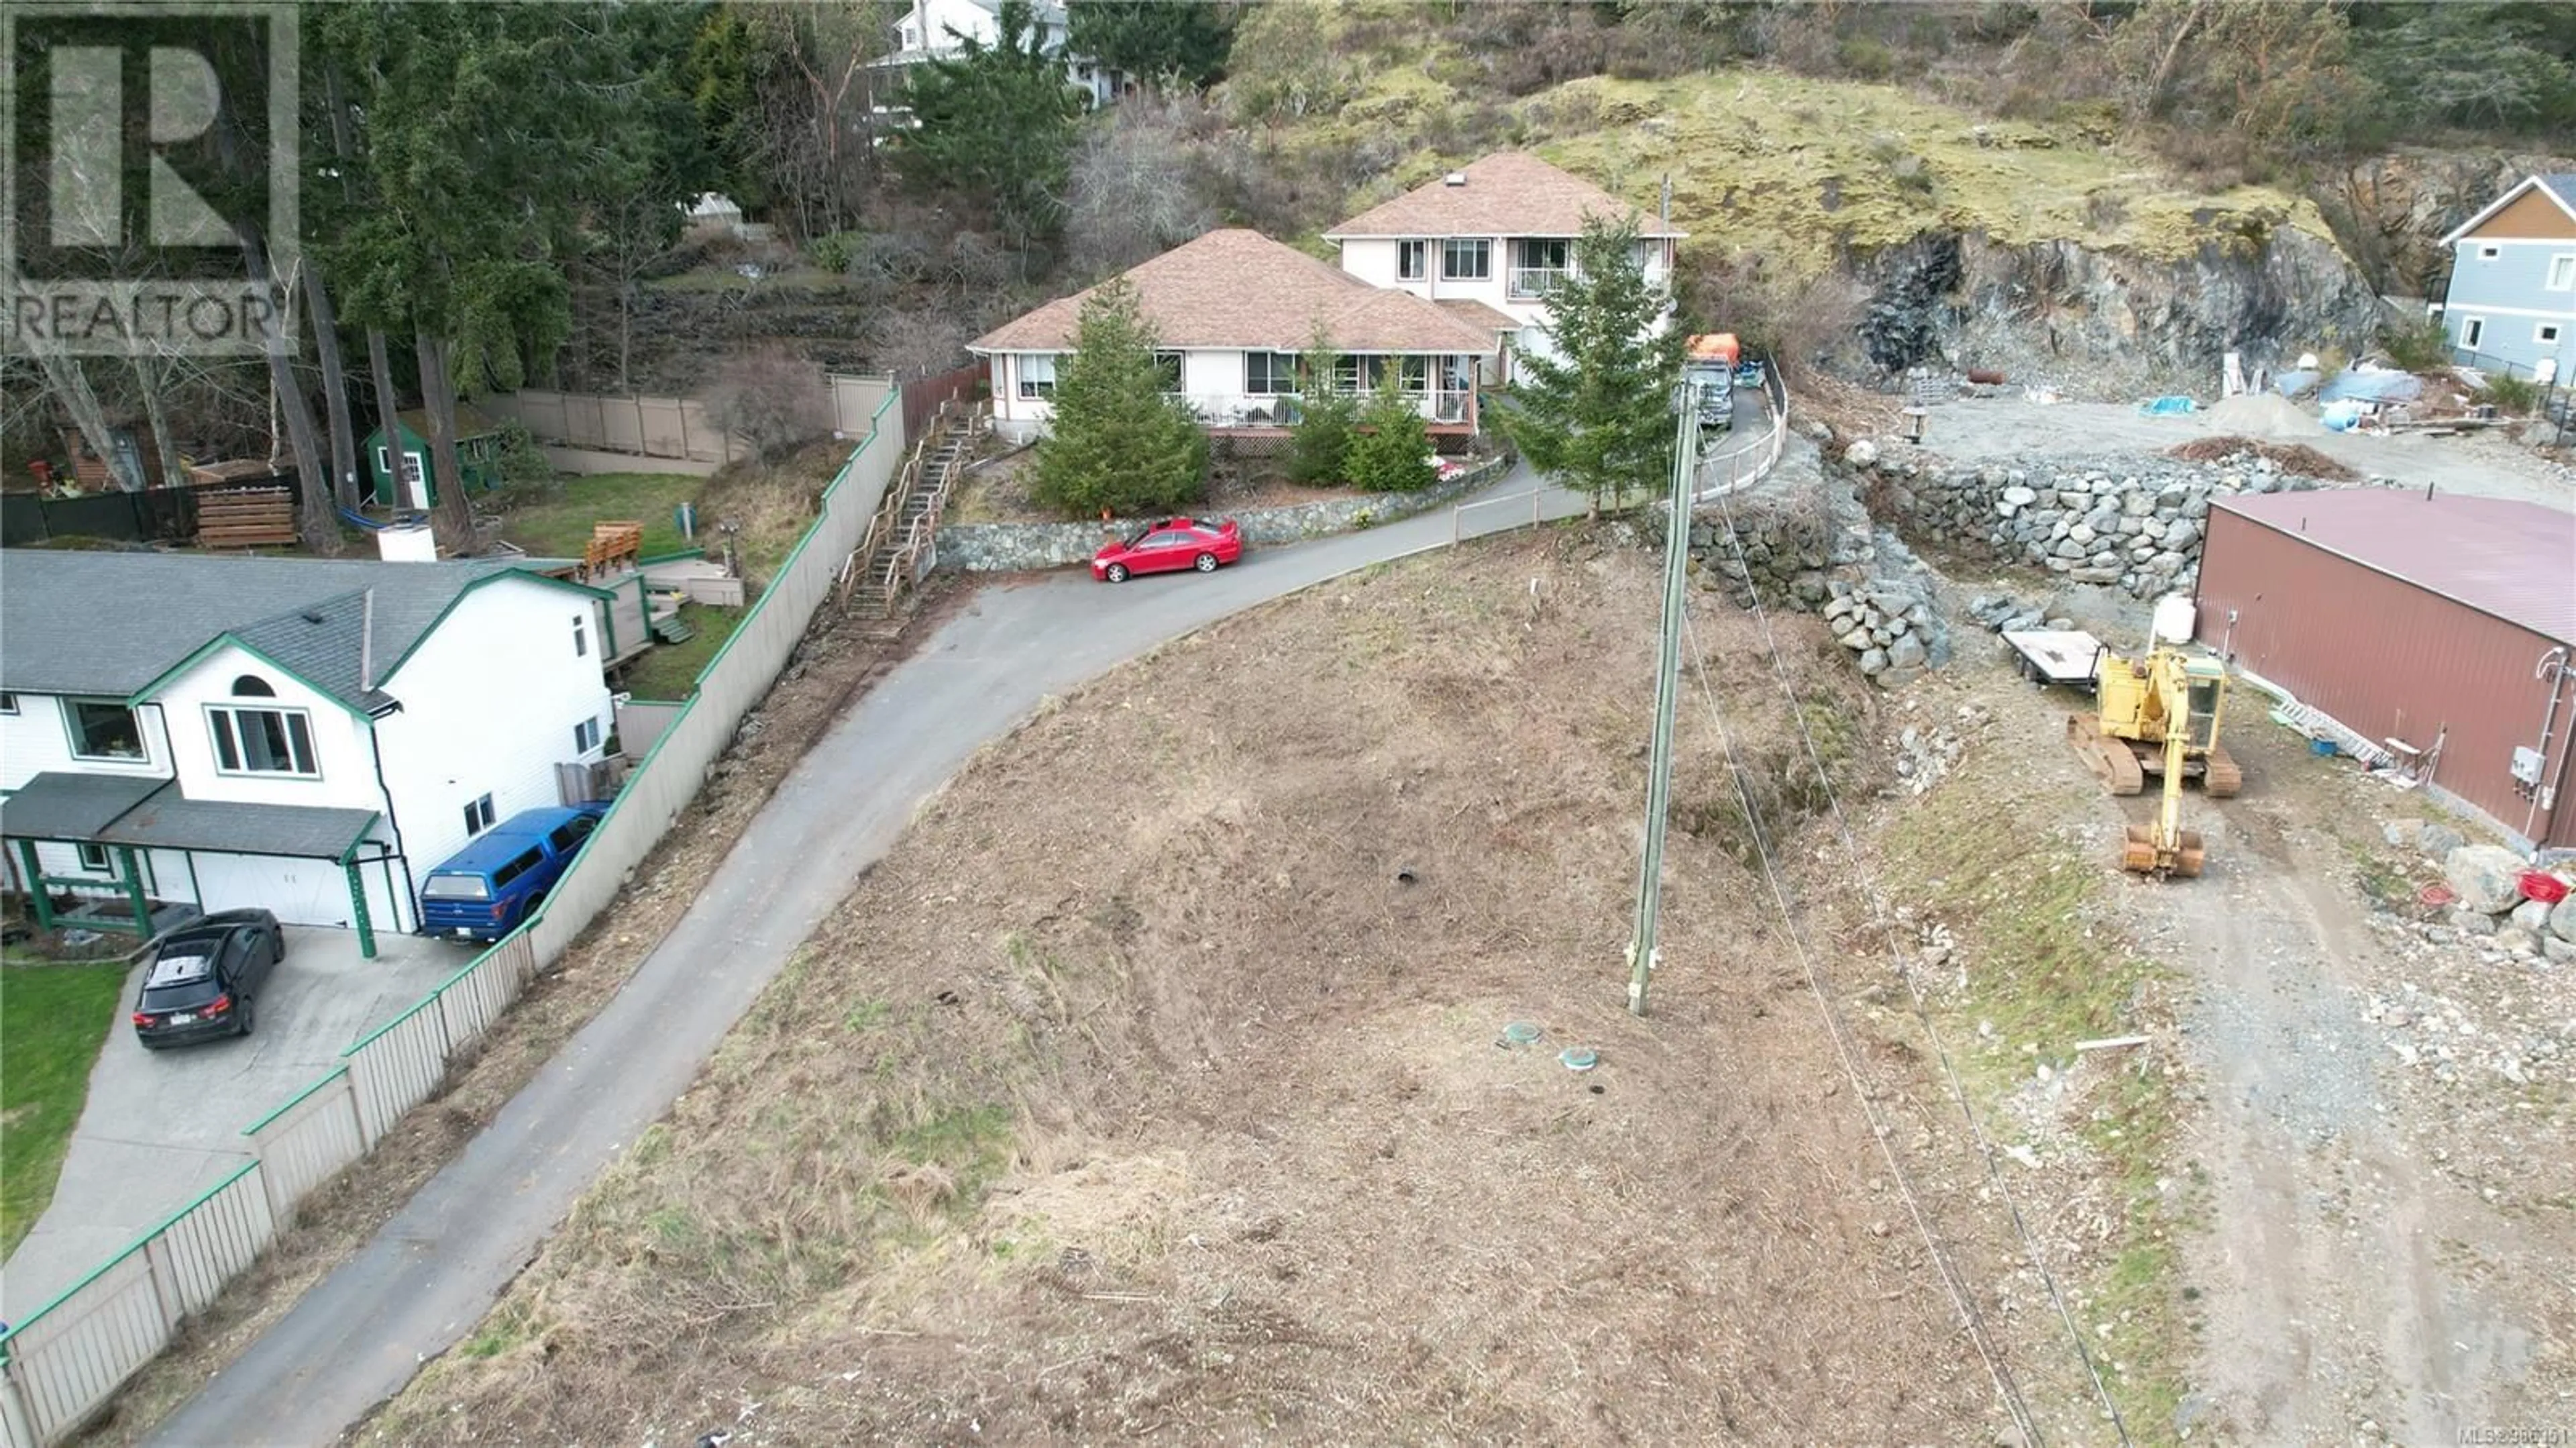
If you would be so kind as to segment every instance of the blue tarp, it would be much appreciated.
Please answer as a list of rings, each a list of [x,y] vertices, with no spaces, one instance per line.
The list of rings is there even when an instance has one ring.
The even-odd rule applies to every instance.
[[[2319,394],[2321,402],[2354,399],[2369,402],[2388,402],[2410,400],[2421,395],[2422,381],[2413,374],[2397,370],[2347,369],[2325,384]]]
[[[2279,374],[2274,381],[2275,390],[2282,396],[2294,399],[2299,397],[2318,385],[2322,374],[2314,370],[2297,370]]]
[[[2188,396],[2172,395],[2149,399],[2138,404],[2137,412],[2143,416],[2156,416],[2189,414],[2197,410],[2194,401]]]

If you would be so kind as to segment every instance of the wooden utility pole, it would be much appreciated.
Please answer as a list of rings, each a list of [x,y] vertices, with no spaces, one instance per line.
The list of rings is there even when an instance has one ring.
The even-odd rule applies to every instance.
[[[1657,937],[1660,902],[1660,874],[1668,810],[1688,557],[1694,475],[1696,469],[1698,384],[1685,380],[1678,390],[1674,463],[1668,514],[1656,710],[1650,749],[1645,843],[1630,948],[1629,1009],[1639,1017],[1648,1014],[1648,985],[1658,957]]]

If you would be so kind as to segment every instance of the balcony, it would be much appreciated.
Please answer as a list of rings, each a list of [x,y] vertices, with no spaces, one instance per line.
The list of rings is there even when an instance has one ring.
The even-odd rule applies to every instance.
[[[1570,269],[1563,267],[1514,267],[1509,270],[1507,278],[1507,296],[1514,300],[1543,300],[1571,275]]]
[[[1301,414],[1300,399],[1294,395],[1186,394],[1181,397],[1208,430],[1223,432],[1283,432],[1295,425]],[[1435,427],[1464,430],[1473,418],[1473,391],[1461,389],[1410,395],[1427,422]]]

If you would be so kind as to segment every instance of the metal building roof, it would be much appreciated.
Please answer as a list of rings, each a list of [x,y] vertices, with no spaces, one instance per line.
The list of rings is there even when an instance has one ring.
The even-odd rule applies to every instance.
[[[2576,514],[2522,501],[2369,488],[2244,495],[2213,500],[2212,506],[2556,640],[2576,646]]]

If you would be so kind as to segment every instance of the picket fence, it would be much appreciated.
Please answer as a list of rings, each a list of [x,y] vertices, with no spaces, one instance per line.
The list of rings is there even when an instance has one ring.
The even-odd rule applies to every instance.
[[[418,1004],[344,1051],[339,1066],[244,1131],[254,1159],[0,1337],[0,1446],[46,1448],[73,1435],[170,1341],[184,1319],[205,1307],[293,1221],[297,1202],[369,1152],[406,1112],[437,1094],[458,1051],[476,1041],[607,905],[697,791],[711,766],[781,671],[859,540],[905,452],[898,388],[887,386],[853,452],[823,494],[820,511],[749,614],[700,676],[696,692],[655,742],[537,915],[429,992]]]

